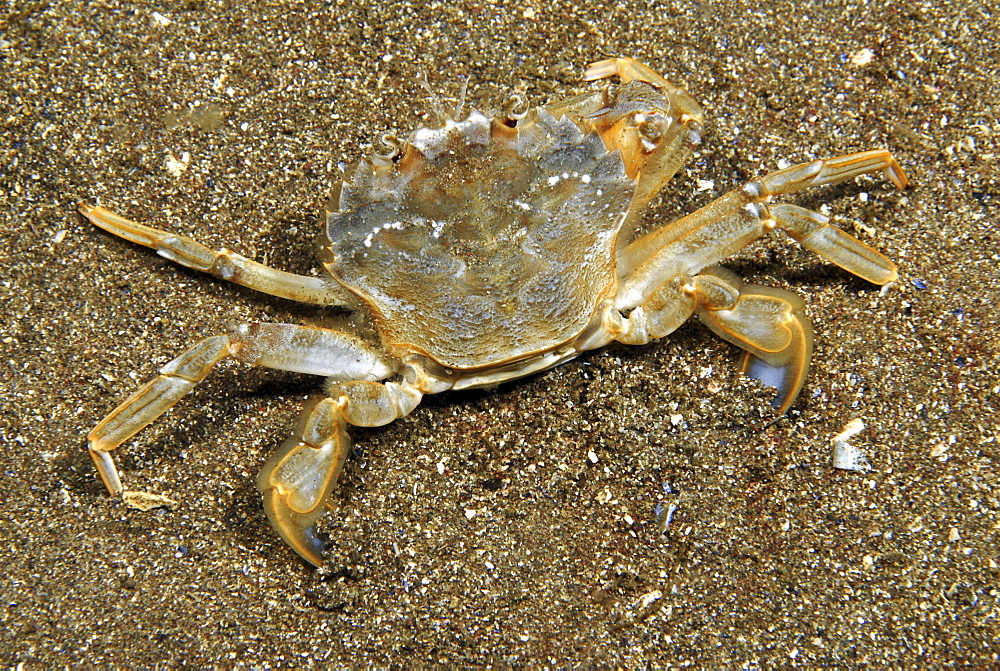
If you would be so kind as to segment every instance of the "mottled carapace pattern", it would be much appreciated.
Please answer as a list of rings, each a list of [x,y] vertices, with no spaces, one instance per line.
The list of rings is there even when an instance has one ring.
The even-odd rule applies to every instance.
[[[440,128],[418,130],[409,138],[397,162],[382,166],[362,162],[352,180],[343,184],[338,211],[328,214],[327,232],[333,257],[327,268],[370,305],[386,343],[424,352],[445,365],[460,368],[491,366],[544,351],[568,340],[586,328],[600,300],[615,288],[615,241],[631,201],[636,181],[626,175],[620,151],[608,152],[598,133],[584,134],[569,117],[555,118],[543,108],[535,108],[512,129],[501,116],[493,119],[473,110],[463,121],[446,120]]]

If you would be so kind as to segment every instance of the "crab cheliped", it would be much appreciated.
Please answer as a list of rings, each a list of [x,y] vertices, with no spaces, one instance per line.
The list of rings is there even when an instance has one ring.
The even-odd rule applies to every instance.
[[[325,396],[306,406],[292,435],[264,465],[257,482],[268,518],[283,539],[310,563],[321,566],[324,543],[316,528],[350,450],[347,425],[378,427],[413,412],[425,394],[492,386],[545,370],[614,341],[637,346],[668,335],[694,314],[719,336],[745,350],[742,371],[778,390],[775,405],[784,413],[801,389],[812,354],[812,331],[801,300],[788,291],[745,283],[716,264],[776,228],[845,270],[879,286],[898,278],[892,261],[830,223],[824,215],[790,204],[769,204],[772,198],[882,170],[899,189],[908,184],[904,172],[888,150],[873,150],[791,166],[753,180],[696,211],[638,237],[633,234],[645,207],[699,145],[704,112],[686,92],[633,59],[617,58],[592,64],[585,80],[618,79],[600,90],[527,110],[516,96],[494,116],[460,107],[402,140],[386,138],[394,150],[361,163],[335,196],[336,210],[327,214],[323,260],[328,277],[299,276],[268,267],[226,250],[214,251],[189,238],[134,223],[98,206],[81,204],[80,211],[96,225],[182,265],[275,296],[310,304],[342,306],[367,318],[374,335],[288,324],[250,323],[204,339],[172,361],[96,426],[89,436],[90,454],[106,487],[116,496],[124,491],[110,452],[156,419],[189,392],[223,359],[326,377]]]

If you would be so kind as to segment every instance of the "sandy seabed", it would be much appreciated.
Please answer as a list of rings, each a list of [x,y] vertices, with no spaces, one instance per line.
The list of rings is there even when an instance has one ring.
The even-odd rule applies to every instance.
[[[5,482],[0,489],[0,664],[143,666],[548,666],[997,665],[1000,578],[998,260],[998,19],[977,3],[669,2],[639,10],[624,3],[226,3],[132,4],[109,2],[8,3],[0,13],[0,350],[0,435]],[[537,105],[591,88],[578,80],[586,63],[611,55],[633,55],[688,89],[708,113],[704,144],[648,213],[646,226],[657,226],[778,165],[880,147],[892,149],[913,181],[902,193],[878,176],[805,193],[795,202],[828,209],[835,222],[899,263],[902,279],[885,294],[778,236],[751,246],[726,265],[751,281],[791,289],[804,298],[818,338],[811,374],[791,414],[775,423],[766,390],[736,375],[736,351],[693,322],[659,344],[633,348],[615,345],[494,392],[443,393],[388,428],[360,431],[326,527],[332,538],[327,569],[311,571],[278,540],[264,516],[253,480],[261,463],[290,430],[299,407],[322,383],[305,376],[225,365],[171,412],[115,454],[128,488],[171,497],[178,505],[141,513],[106,495],[85,452],[85,434],[115,405],[188,345],[237,321],[324,323],[331,314],[261,296],[184,269],[92,227],[74,211],[82,198],[293,272],[310,273],[320,213],[344,166],[368,154],[383,132],[407,133],[429,107],[418,77],[451,97],[467,75],[471,102],[494,109],[513,90]],[[857,417],[867,428],[850,442],[871,460],[870,472],[834,470],[830,439]],[[676,509],[664,534],[656,511]]]

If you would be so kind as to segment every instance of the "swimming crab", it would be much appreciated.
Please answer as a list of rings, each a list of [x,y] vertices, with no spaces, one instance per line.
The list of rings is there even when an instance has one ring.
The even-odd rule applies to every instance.
[[[425,394],[492,386],[543,371],[614,341],[637,346],[668,335],[695,314],[717,335],[745,350],[742,371],[777,389],[776,407],[784,413],[802,387],[812,352],[812,331],[801,300],[789,291],[747,284],[715,264],[776,228],[845,270],[879,286],[896,280],[898,271],[889,259],[828,222],[824,215],[790,204],[770,204],[771,198],[881,170],[900,189],[908,178],[888,150],[873,150],[791,166],[755,179],[688,215],[633,240],[643,210],[700,143],[704,111],[687,93],[635,59],[615,58],[591,64],[584,80],[617,79],[600,90],[528,110],[516,95],[499,113],[489,115],[460,106],[402,140],[384,137],[391,151],[361,162],[335,195],[336,208],[327,214],[322,258],[328,277],[299,276],[268,267],[227,250],[213,251],[190,238],[151,228],[84,202],[79,211],[96,225],[180,264],[265,293],[303,303],[341,306],[366,315],[378,336],[290,324],[248,323],[202,340],[168,364],[98,424],[88,437],[90,454],[107,489],[116,496],[124,490],[110,452],[160,416],[196,386],[223,359],[326,377],[325,397],[306,406],[291,437],[265,463],[257,482],[268,518],[283,539],[308,562],[321,566],[324,543],[316,528],[350,450],[347,426],[381,426],[413,412]]]

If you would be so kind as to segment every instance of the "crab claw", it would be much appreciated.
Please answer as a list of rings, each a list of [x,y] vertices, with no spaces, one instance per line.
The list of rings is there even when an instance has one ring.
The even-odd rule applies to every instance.
[[[611,58],[592,63],[584,73],[583,80],[591,81],[618,76],[624,84],[636,80],[646,82],[659,86],[671,86],[667,80],[661,75],[650,68],[632,58],[620,58]]]
[[[780,353],[775,354],[747,351],[741,363],[741,370],[745,375],[777,390],[777,393],[771,404],[779,414],[784,414],[798,395],[804,383],[811,357],[813,345],[813,335],[811,325],[808,318],[793,309],[789,314],[785,327],[791,335],[788,347]]]
[[[745,350],[741,370],[745,375],[777,389],[777,394],[772,404],[782,415],[789,408],[803,386],[813,350],[813,333],[802,299],[790,292],[779,289],[745,283],[732,273],[722,268],[714,267],[703,272],[695,281],[700,298],[698,313],[701,321],[719,336]]]
[[[295,432],[265,464],[258,478],[258,489],[262,492],[265,511],[270,522],[285,542],[307,561],[318,567],[323,564],[324,538],[316,531],[315,524],[324,511],[327,499],[343,468],[349,449],[350,442],[347,435],[343,411],[346,400],[325,398],[305,408]]]
[[[319,506],[314,514],[302,514],[287,505],[288,495],[280,492],[276,487],[263,491],[263,502],[266,515],[283,540],[305,560],[317,567],[323,564],[322,554],[326,545],[327,538],[316,530],[315,524],[325,506]]]

